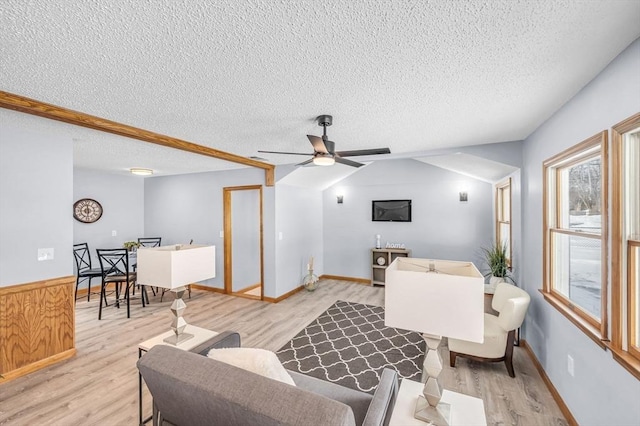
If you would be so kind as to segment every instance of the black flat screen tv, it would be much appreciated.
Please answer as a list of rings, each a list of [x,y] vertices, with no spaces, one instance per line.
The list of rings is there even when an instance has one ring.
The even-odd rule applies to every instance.
[[[391,222],[411,222],[411,200],[372,200],[372,221]]]

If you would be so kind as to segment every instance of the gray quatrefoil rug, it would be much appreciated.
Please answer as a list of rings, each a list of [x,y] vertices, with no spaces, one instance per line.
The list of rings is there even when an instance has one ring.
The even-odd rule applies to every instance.
[[[338,301],[317,318],[276,353],[285,368],[350,388],[370,393],[374,391],[379,382],[382,371],[385,367],[396,370],[400,377],[420,381],[425,348],[425,341],[419,333],[384,326],[384,308],[375,306],[342,301]]]

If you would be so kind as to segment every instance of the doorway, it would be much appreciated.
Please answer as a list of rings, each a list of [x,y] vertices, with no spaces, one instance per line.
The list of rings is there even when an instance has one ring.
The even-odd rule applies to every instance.
[[[263,253],[263,198],[261,185],[229,187],[223,188],[224,253],[224,283],[225,293],[237,296],[259,300],[263,300],[264,293],[263,284],[264,280]]]

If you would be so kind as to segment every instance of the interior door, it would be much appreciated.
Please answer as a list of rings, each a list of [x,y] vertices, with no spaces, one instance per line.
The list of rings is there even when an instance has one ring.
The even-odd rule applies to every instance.
[[[224,247],[225,293],[243,295],[250,289],[253,296],[262,299],[263,293],[263,253],[262,222],[262,186],[252,186],[230,187],[223,189],[224,209]]]

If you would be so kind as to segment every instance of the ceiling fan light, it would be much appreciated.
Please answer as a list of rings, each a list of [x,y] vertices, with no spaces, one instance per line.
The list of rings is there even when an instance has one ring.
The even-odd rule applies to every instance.
[[[313,164],[320,166],[330,166],[334,164],[335,163],[335,159],[331,156],[315,156],[313,160]]]

